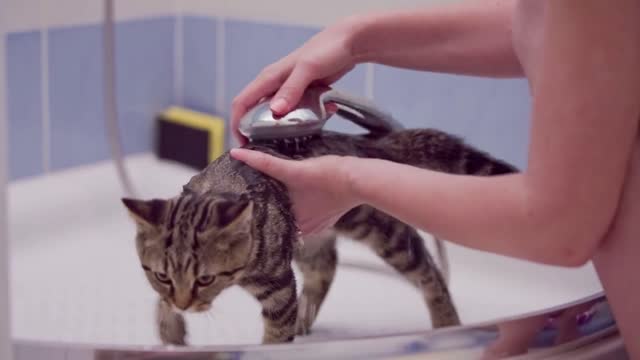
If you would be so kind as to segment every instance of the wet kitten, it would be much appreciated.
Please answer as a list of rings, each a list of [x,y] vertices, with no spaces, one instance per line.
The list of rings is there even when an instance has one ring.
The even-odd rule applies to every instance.
[[[421,291],[429,310],[433,327],[459,325],[459,318],[445,282],[416,230],[389,215],[368,206],[358,206],[343,216],[333,229],[317,236],[325,238],[321,241],[308,240],[304,247],[300,246],[290,202],[284,185],[233,159],[226,153],[189,181],[179,196],[166,200],[122,200],[137,223],[137,251],[148,280],[160,297],[157,310],[157,319],[160,336],[164,343],[184,344],[186,331],[183,317],[173,309],[205,311],[221,291],[233,285],[242,286],[261,303],[264,326],[263,343],[291,342],[296,334],[304,334],[309,330],[328,292],[335,274],[337,259],[335,241],[338,234],[366,243],[383,259]],[[295,140],[251,143],[247,147],[279,156],[300,159],[328,154],[378,158],[450,173],[488,176],[516,172],[513,167],[469,146],[456,137],[436,130],[421,130],[404,130],[387,134],[349,135],[324,131],[321,135]],[[296,295],[296,283],[292,269],[292,259],[297,262],[303,275],[304,282],[300,300]]]

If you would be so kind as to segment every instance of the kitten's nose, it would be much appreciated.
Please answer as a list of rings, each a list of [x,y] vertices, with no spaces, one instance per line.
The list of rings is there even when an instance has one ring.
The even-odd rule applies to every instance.
[[[189,293],[181,296],[180,294],[176,294],[174,301],[175,306],[181,310],[187,310],[192,304],[192,299]]]

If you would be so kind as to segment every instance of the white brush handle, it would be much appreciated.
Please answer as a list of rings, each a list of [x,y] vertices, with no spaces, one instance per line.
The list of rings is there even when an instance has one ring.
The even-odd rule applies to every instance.
[[[359,97],[332,89],[325,92],[320,96],[323,103],[332,102],[336,103],[339,108],[338,114],[343,117],[371,131],[390,132],[400,130],[404,128],[402,124],[395,120],[392,115],[384,111],[368,99]]]

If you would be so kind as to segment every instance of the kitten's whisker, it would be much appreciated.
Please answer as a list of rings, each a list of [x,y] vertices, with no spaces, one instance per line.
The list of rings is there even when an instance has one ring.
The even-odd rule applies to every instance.
[[[216,320],[215,315],[212,310],[213,309],[211,309],[206,312],[206,313],[209,320],[211,322]]]

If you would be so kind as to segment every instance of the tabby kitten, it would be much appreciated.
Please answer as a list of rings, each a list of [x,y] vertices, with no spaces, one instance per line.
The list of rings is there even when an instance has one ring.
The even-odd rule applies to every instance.
[[[420,290],[428,307],[433,327],[459,325],[458,315],[444,280],[416,229],[385,213],[365,205],[354,208],[342,217],[333,229],[316,236],[323,237],[322,241],[309,240],[303,248],[300,244],[288,194],[283,184],[233,159],[226,152],[188,182],[179,196],[166,200],[144,200],[122,199],[137,224],[137,252],[149,283],[158,294],[157,321],[161,341],[170,344],[185,344],[185,324],[182,315],[174,310],[205,311],[222,290],[234,285],[242,286],[261,303],[264,323],[263,343],[290,342],[295,335],[308,333],[334,279],[337,261],[335,241],[338,234],[366,243],[384,260]],[[446,133],[430,129],[420,130],[405,130],[384,134],[349,135],[325,131],[318,135],[302,139],[254,142],[245,147],[282,157],[300,159],[330,154],[384,159],[443,172],[487,176],[515,172],[513,167],[469,146],[459,139]],[[304,281],[300,299],[296,294],[296,282],[292,269],[293,259],[299,264]]]

